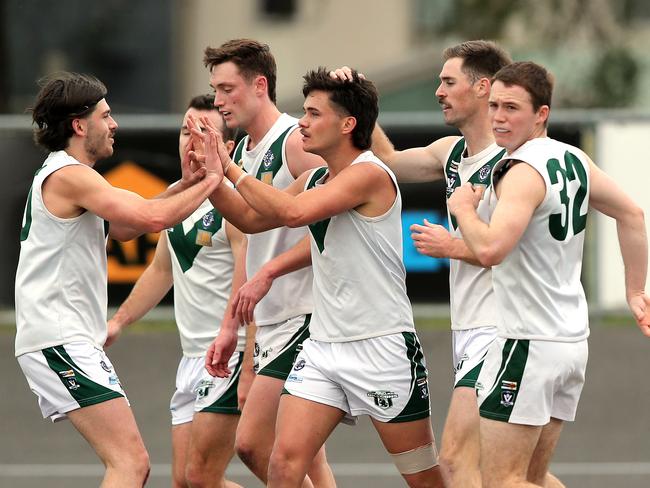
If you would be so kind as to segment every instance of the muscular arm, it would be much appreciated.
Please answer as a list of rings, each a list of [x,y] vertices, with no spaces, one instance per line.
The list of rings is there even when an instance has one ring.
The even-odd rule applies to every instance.
[[[154,257],[152,261],[139,278],[128,296],[108,323],[108,334],[105,346],[110,346],[119,336],[124,328],[143,317],[150,310],[157,305],[170,289],[173,283],[173,278],[171,264],[171,259],[167,245],[166,233],[162,232],[158,241]]]
[[[456,189],[448,202],[450,212],[456,217],[465,242],[482,266],[490,267],[500,263],[515,246],[523,234],[534,212],[545,196],[545,184],[541,176],[530,165],[519,163],[509,169],[498,183],[499,200],[489,224],[482,221],[477,214],[476,209],[482,193],[467,183]]]
[[[376,123],[372,136],[372,151],[376,155],[391,168],[400,182],[421,182],[434,181],[444,177],[443,169],[447,155],[452,146],[460,138],[453,136],[445,137],[437,140],[425,147],[414,148],[397,151],[380,126]]]
[[[631,310],[640,328],[645,335],[650,336],[650,302],[644,291],[648,267],[648,246],[644,212],[616,183],[613,179],[597,167],[590,160],[590,206],[602,213],[616,220],[618,238],[625,271],[625,277],[626,297]]]
[[[56,215],[69,218],[85,209],[110,222],[115,238],[129,237],[129,230],[140,233],[147,232],[157,232],[174,225],[190,215],[216,187],[220,181],[220,177],[211,173],[202,180],[188,189],[167,198],[152,200],[147,200],[132,192],[111,186],[99,173],[85,166],[75,165],[62,168],[51,175],[44,184],[43,193],[48,208]]]

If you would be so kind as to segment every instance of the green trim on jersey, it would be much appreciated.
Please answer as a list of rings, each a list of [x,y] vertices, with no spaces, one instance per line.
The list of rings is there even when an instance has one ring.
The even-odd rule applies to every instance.
[[[466,144],[465,139],[461,138],[453,147],[447,160],[445,167],[445,172],[447,180],[446,193],[446,199],[449,199],[457,187],[461,186],[461,181],[458,169]],[[489,187],[491,183],[491,177],[492,171],[497,162],[500,161],[505,153],[505,148],[493,158],[472,174],[468,180],[469,183],[481,185]],[[453,215],[449,215],[450,225],[455,231],[458,227],[456,219]]]
[[[309,324],[311,320],[311,314],[306,314],[304,323],[298,329],[276,357],[263,368],[258,371],[256,374],[286,380],[293,366],[295,360],[305,339],[309,338]]]
[[[272,143],[267,151],[262,158],[258,171],[255,177],[259,180],[267,182],[263,177],[264,174],[271,173],[273,179],[284,163],[282,150],[284,142],[289,133],[297,126],[293,125],[288,128]],[[243,152],[245,145],[250,138],[246,135],[237,146],[234,153],[234,160],[239,167],[243,168]]]
[[[205,214],[196,222],[187,234],[184,233],[182,222],[176,225],[171,229],[167,229],[167,236],[181,267],[183,274],[191,268],[196,257],[200,251],[204,246],[197,243],[197,236],[199,231],[209,233],[209,239],[221,228],[223,219],[221,215],[213,208]]]
[[[49,366],[57,375],[63,384],[80,407],[84,407],[104,402],[111,399],[123,397],[121,393],[110,389],[91,380],[75,362],[71,358],[65,350],[64,345],[47,348],[41,351],[46,359]]]
[[[328,218],[308,225],[310,231],[321,254],[324,250],[324,241],[326,232],[331,219],[332,218]],[[306,187],[307,190],[314,188],[316,184],[327,172],[327,168],[323,167],[316,170],[312,175]]]
[[[423,351],[416,334],[412,332],[404,332],[402,333],[407,349],[407,356],[410,360],[411,378],[411,382],[409,390],[409,400],[401,412],[395,417],[388,422],[392,423],[407,422],[429,417],[430,413],[429,392],[427,378],[428,376]]]
[[[110,226],[110,222],[106,220],[105,219],[103,224],[104,230],[104,236],[105,238],[108,237],[109,233]]]
[[[240,375],[243,363],[243,359],[244,353],[240,351],[238,361],[232,374],[226,390],[217,400],[210,405],[200,410],[200,412],[204,412],[230,414],[239,414],[241,413],[238,407],[238,399],[237,392]],[[208,393],[206,387],[203,387],[206,391],[202,393],[205,397]],[[202,392],[199,391],[200,385],[197,389],[197,400],[200,393]]]
[[[524,373],[529,351],[530,341],[524,340],[506,339],[502,351],[502,361],[494,384],[489,386],[490,391],[480,406],[479,411],[481,416],[490,419],[508,422],[517,398],[517,393],[521,387],[521,383]]]
[[[20,242],[25,241],[28,237],[32,222],[32,216],[31,211],[32,205],[33,183],[28,193],[26,206],[24,216],[25,223],[21,229],[20,236]],[[45,164],[35,172],[34,177],[38,175],[41,170],[45,168]]]

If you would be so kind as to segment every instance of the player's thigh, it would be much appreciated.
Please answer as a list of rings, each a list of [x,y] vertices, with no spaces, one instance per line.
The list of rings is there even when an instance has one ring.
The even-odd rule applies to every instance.
[[[378,433],[383,444],[387,451],[394,454],[408,451],[434,442],[434,435],[429,417],[407,422],[400,422],[396,423],[382,422],[375,419],[371,418],[373,425]]]
[[[447,416],[444,427],[441,446],[441,452],[449,452],[454,453],[460,450],[471,449],[478,452],[479,447],[478,443],[479,433],[479,417],[476,392],[473,388],[465,387],[456,387],[453,391]]]
[[[270,435],[272,440],[275,429],[275,422],[284,381],[275,377],[257,375],[252,384],[240,419],[237,435],[243,437],[258,437],[262,438]]]
[[[188,464],[200,463],[212,469],[224,470],[234,453],[235,435],[239,418],[238,414],[226,414],[207,412],[197,412],[191,425],[191,438],[188,453]]]
[[[560,437],[563,426],[562,420],[552,418],[548,425],[543,427],[536,447],[531,460],[528,471],[528,477],[529,481],[539,483],[544,481],[549,468],[550,462]]]
[[[480,418],[480,439],[481,473],[486,483],[492,483],[510,479],[523,480],[527,479],[527,471],[542,431],[542,427],[515,424],[484,418]]]
[[[131,409],[124,398],[116,398],[104,402],[68,412],[68,416],[75,427],[91,445],[102,459],[109,462],[119,459],[142,456],[145,451],[144,444]]]
[[[305,466],[309,466],[321,447],[334,429],[345,415],[344,411],[332,406],[288,394],[284,394],[281,399],[278,411],[276,437],[274,448],[274,453],[280,453],[282,457],[300,458]]]
[[[172,466],[173,476],[176,478],[184,478],[184,474],[191,433],[192,422],[188,422],[176,425],[172,425],[171,433],[172,441]]]

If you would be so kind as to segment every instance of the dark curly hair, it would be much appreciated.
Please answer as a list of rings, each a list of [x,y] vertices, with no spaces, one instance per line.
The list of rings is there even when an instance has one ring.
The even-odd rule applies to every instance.
[[[353,81],[344,81],[331,77],[328,70],[322,66],[315,70],[309,71],[304,77],[303,94],[306,98],[312,91],[323,91],[328,93],[330,101],[341,112],[347,116],[353,116],[356,120],[356,125],[352,133],[352,142],[355,147],[362,150],[370,149],[371,143],[371,136],[378,114],[378,93],[373,83],[359,76],[357,70],[352,70]]]
[[[67,72],[61,72],[43,78],[38,81],[40,88],[33,108],[28,109],[32,114],[33,123],[37,126],[34,130],[34,139],[36,143],[50,151],[64,150],[68,145],[70,137],[73,135],[72,122],[75,119],[88,117],[93,111],[97,103],[106,96],[107,90],[104,84],[92,75]]]

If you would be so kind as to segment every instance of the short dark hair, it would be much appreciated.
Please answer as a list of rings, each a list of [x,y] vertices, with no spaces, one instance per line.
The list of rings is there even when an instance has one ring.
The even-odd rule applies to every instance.
[[[233,62],[238,68],[242,76],[249,82],[256,76],[261,75],[267,79],[268,95],[271,101],[276,104],[276,63],[268,45],[251,39],[234,39],[226,42],[217,48],[207,47],[204,53],[204,65],[211,70],[215,66],[228,62]]]
[[[463,60],[462,66],[462,70],[468,77],[473,84],[481,78],[492,78],[496,72],[512,62],[512,60],[508,53],[492,41],[478,40],[473,40],[449,47],[443,51],[443,59],[446,61],[453,58],[459,58]]]
[[[72,120],[87,117],[93,112],[96,104],[106,96],[107,90],[104,84],[98,79],[92,75],[69,72],[60,72],[43,78],[38,81],[38,85],[41,87],[35,101],[34,107],[28,109],[32,114],[33,121],[37,126],[34,130],[34,139],[36,143],[50,151],[58,151],[66,148],[74,132],[72,125]]]
[[[218,110],[214,103],[214,95],[210,94],[205,94],[203,95],[198,95],[192,98],[188,104],[188,109],[191,108],[198,110],[208,111],[213,110]],[[237,128],[229,128],[222,119],[222,124],[221,131],[224,141],[235,141],[237,136],[238,130]]]
[[[533,62],[515,62],[499,70],[495,75],[493,81],[500,81],[507,86],[520,86],[530,95],[534,111],[537,111],[541,106],[547,105],[550,109],[554,82],[552,75],[542,66]]]
[[[378,93],[373,83],[359,76],[357,70],[352,70],[352,81],[343,81],[337,78],[332,78],[329,74],[329,70],[320,66],[316,71],[309,71],[304,77],[303,94],[306,98],[312,91],[323,91],[328,93],[331,103],[346,116],[353,116],[356,120],[356,125],[352,132],[352,142],[355,147],[362,150],[370,148],[371,144],[371,136],[378,114]]]

